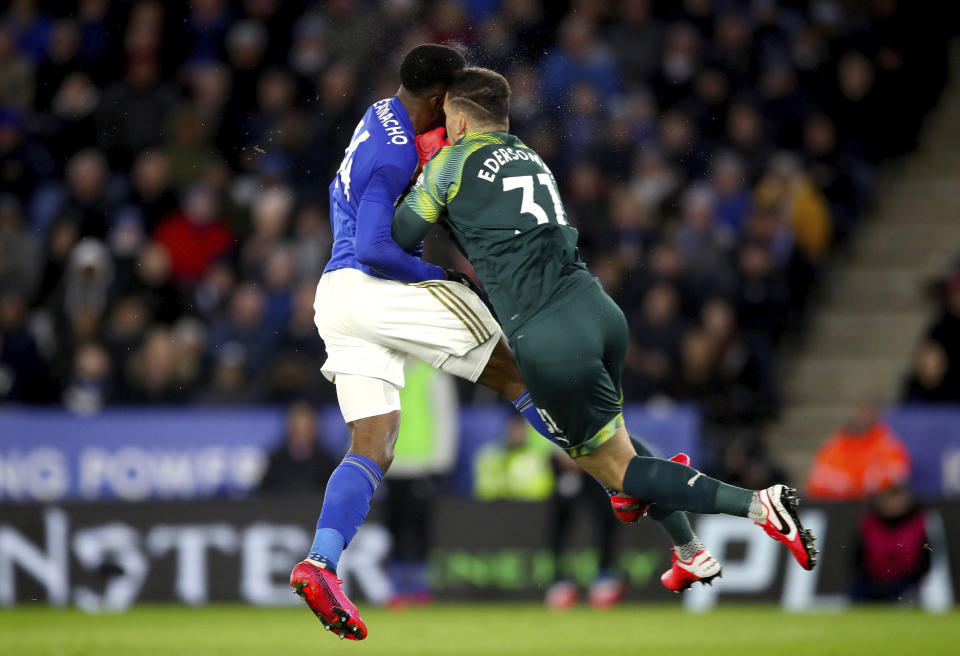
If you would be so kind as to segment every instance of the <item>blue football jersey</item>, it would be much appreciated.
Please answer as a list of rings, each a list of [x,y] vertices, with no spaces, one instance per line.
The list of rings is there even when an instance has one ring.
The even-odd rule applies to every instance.
[[[365,113],[354,132],[338,172],[329,187],[330,217],[334,240],[331,257],[324,271],[331,271],[342,268],[354,268],[383,278],[383,272],[375,272],[358,261],[357,224],[361,201],[365,198],[392,206],[408,187],[418,165],[418,156],[414,140],[415,134],[410,117],[398,98],[394,97],[375,102]],[[387,219],[387,235],[390,229],[392,210],[387,215],[372,211],[364,219],[370,221]]]

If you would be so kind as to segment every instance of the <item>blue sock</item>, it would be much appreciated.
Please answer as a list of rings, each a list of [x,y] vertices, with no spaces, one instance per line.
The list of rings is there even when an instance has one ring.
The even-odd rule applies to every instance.
[[[552,441],[556,441],[554,436],[547,426],[530,397],[529,391],[525,391],[523,394],[513,401],[514,406],[526,419],[531,426],[541,435]]]
[[[350,542],[369,511],[370,501],[382,478],[382,472],[375,462],[363,456],[348,453],[331,475],[326,487],[323,506],[317,524],[315,538],[308,557],[322,564],[334,572],[343,550]]]

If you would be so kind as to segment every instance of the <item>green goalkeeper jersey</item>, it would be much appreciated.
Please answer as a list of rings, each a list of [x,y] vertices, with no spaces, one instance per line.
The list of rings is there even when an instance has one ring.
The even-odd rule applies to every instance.
[[[421,177],[394,214],[393,238],[405,250],[413,250],[437,221],[444,220],[458,247],[471,262],[492,303],[504,330],[510,336],[531,317],[579,286],[592,280],[577,252],[577,230],[568,225],[554,177],[542,159],[515,136],[501,132],[467,133],[457,144],[443,148],[427,165]]]

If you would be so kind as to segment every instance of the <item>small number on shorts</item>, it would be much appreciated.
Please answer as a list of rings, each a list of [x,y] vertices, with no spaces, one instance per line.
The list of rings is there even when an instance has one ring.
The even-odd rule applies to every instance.
[[[557,437],[562,436],[562,433],[560,429],[546,409],[536,408],[538,413],[543,420],[549,430]]]

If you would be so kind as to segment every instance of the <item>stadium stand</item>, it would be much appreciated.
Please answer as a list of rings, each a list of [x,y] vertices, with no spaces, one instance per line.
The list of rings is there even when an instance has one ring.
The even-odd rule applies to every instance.
[[[768,432],[785,464],[797,478],[806,470],[819,442],[832,433],[864,398],[884,402],[957,404],[956,332],[949,327],[957,315],[956,254],[960,236],[953,191],[960,176],[960,161],[951,145],[959,137],[957,108],[960,92],[955,82],[948,87],[924,131],[919,151],[889,173],[872,218],[853,244],[848,257],[834,267],[820,305],[800,345],[785,364],[784,387],[789,402],[780,419]]]
[[[63,404],[85,414],[115,404],[330,402],[334,391],[317,374],[324,348],[312,325],[312,291],[329,249],[325,191],[358,117],[369,101],[395,93],[397,58],[415,43],[436,41],[460,45],[473,62],[505,71],[514,87],[512,129],[546,158],[560,182],[571,220],[581,231],[583,256],[631,319],[632,341],[625,385],[629,401],[666,399],[697,403],[711,425],[756,425],[778,416],[782,403],[778,351],[785,335],[803,326],[811,296],[836,248],[852,242],[879,189],[879,164],[914,149],[921,118],[933,106],[946,80],[949,25],[911,3],[651,1],[545,3],[442,0],[434,3],[340,1],[329,3],[207,0],[188,3],[80,1],[74,4],[18,0],[0,20],[0,402]],[[430,240],[428,256],[449,263],[458,259],[443,239]],[[819,369],[803,377],[830,377]]]

